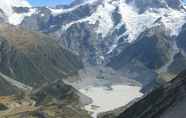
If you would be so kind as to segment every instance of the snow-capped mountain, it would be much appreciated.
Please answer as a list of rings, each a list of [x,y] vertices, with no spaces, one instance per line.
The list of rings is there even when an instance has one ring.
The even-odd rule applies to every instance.
[[[15,20],[11,21],[12,15],[9,16],[8,22],[12,24],[19,24],[23,27],[33,30],[39,31],[50,35],[56,37],[57,41],[67,49],[75,53],[80,56],[85,64],[92,65],[97,65],[101,64],[109,66],[117,70],[119,70],[127,76],[146,84],[146,79],[144,82],[144,78],[156,78],[158,74],[169,72],[174,76],[175,72],[174,67],[181,71],[184,64],[176,65],[175,64],[177,60],[176,55],[184,59],[184,49],[178,45],[181,40],[177,40],[180,35],[186,22],[185,18],[186,14],[185,6],[181,0],[77,0],[68,6],[44,7],[32,8],[29,4],[25,5],[27,9],[25,15],[17,13],[12,13],[21,15],[21,20]],[[133,73],[138,73],[135,77],[129,75],[136,75]],[[181,61],[185,63],[186,61]]]
[[[0,19],[11,24],[26,28],[30,30],[41,32],[54,37],[46,41],[53,40],[57,40],[57,42],[65,48],[74,53],[83,61],[84,66],[80,66],[84,68],[78,72],[77,71],[78,77],[69,77],[73,80],[68,81],[68,77],[64,82],[71,85],[81,93],[91,98],[93,102],[84,108],[88,110],[88,111],[93,112],[93,117],[97,117],[98,114],[116,108],[126,105],[131,99],[127,98],[123,104],[114,102],[120,98],[124,99],[128,96],[133,99],[151,91],[156,86],[160,84],[159,79],[168,80],[186,68],[186,11],[184,3],[180,0],[76,0],[70,5],[60,5],[53,7],[31,7],[28,2],[24,1],[23,2],[10,0],[12,2],[2,2],[0,9]],[[34,48],[41,50],[41,57],[33,58],[37,67],[38,59],[41,61],[46,60],[46,66],[48,63],[56,67],[51,66],[55,73],[64,73],[58,70],[61,63],[60,60],[64,60],[64,62],[74,60],[65,54],[66,60],[59,56],[64,54],[53,53],[58,50],[58,46],[54,45],[53,49],[48,51],[44,54],[46,48],[41,48],[36,45],[33,45]],[[46,73],[46,77],[54,77],[49,75],[51,70],[47,71],[41,64],[41,73]],[[13,73],[12,68],[16,70],[15,64],[8,63],[6,64],[14,67],[10,68],[10,73]],[[54,57],[45,58],[50,53],[59,60],[52,59]],[[78,62],[71,62],[72,66],[69,70],[73,69]],[[22,42],[17,46],[22,46],[24,43],[24,32],[23,35]],[[44,47],[48,47],[48,43],[46,44],[43,40]],[[125,85],[134,85],[131,88]],[[111,98],[107,101],[105,101],[106,98]],[[16,40],[11,40],[17,44]],[[30,57],[34,56],[34,52]],[[66,65],[63,69],[67,69]],[[33,76],[30,76],[32,81]],[[131,91],[129,92],[122,92],[124,91]],[[23,71],[21,67],[21,73]]]
[[[158,70],[158,72],[166,72],[167,68],[173,61],[176,54],[180,52],[180,50],[176,42],[175,37],[179,36],[181,30],[186,21],[185,19],[186,13],[184,3],[180,0],[79,0],[73,2],[70,6],[64,7],[44,7],[34,8],[34,13],[30,16],[26,17],[21,24],[21,26],[34,30],[46,33],[57,38],[60,43],[66,48],[79,55],[83,60],[87,64],[95,65],[100,64],[105,64],[116,68],[116,63],[122,61],[119,65],[119,67],[127,67],[121,64],[123,63],[130,64],[132,60],[136,60],[137,65],[143,65],[147,70],[152,69]],[[145,39],[149,37],[149,41]],[[138,52],[140,47],[141,52]],[[145,46],[149,47],[147,50]],[[147,45],[153,45],[150,47]]]
[[[2,17],[7,20],[4,21],[7,21],[12,24],[17,25],[21,23],[25,16],[30,16],[34,11],[35,10],[31,9],[30,10],[31,6],[26,0],[7,0],[3,1],[4,0],[0,1],[0,10],[2,13],[1,17],[2,15]]]

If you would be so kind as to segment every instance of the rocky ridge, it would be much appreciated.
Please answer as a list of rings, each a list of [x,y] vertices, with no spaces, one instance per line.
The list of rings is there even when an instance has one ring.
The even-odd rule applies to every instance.
[[[184,70],[182,73],[181,73],[175,78],[173,80],[158,87],[150,93],[141,98],[138,99],[133,101],[130,103],[125,107],[119,109],[114,112],[107,113],[106,115],[100,115],[100,118],[129,118],[127,117],[134,118],[169,118],[167,117],[177,118],[184,117],[185,112],[183,104],[184,105],[186,102],[185,97],[186,99],[186,88],[185,90],[186,84],[186,75]],[[178,109],[182,107],[183,109]]]

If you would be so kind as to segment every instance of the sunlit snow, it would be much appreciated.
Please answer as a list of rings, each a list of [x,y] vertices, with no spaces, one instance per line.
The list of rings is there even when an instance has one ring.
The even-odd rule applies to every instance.
[[[31,7],[31,5],[25,0],[0,0],[0,9],[4,10],[2,11],[6,13],[4,14],[8,16],[13,15],[11,14],[15,11],[13,11],[13,7]]]
[[[112,15],[113,11],[117,8],[119,8],[118,11],[122,18],[122,20],[120,24],[122,24],[126,26],[126,32],[120,36],[129,36],[124,40],[126,41],[130,43],[131,43],[136,40],[138,36],[148,28],[149,28],[153,27],[156,20],[161,19],[160,22],[164,24],[166,28],[167,31],[172,35],[177,35],[180,31],[181,28],[185,22],[185,18],[186,14],[185,15],[185,10],[181,9],[163,8],[155,8],[157,9],[150,8],[144,11],[144,13],[138,13],[138,10],[134,4],[127,4],[125,0],[120,0],[116,1],[112,0],[103,0],[101,4],[97,7],[96,11],[91,15],[85,18],[81,19],[77,21],[74,21],[68,24],[66,24],[65,29],[76,23],[87,22],[90,24],[97,25],[97,29],[95,31],[103,37],[107,36],[115,27],[113,23]],[[117,43],[118,39],[117,38],[112,40],[115,42],[111,47],[107,53],[111,53],[117,46],[118,45]],[[93,3],[97,0],[93,0],[92,4]]]
[[[0,8],[4,13],[4,14],[7,18],[9,23],[14,25],[18,25],[23,21],[24,17],[29,16],[34,13],[34,10],[32,9],[30,9],[28,13],[16,13],[13,8],[16,7],[24,7],[31,8],[31,5],[25,0],[2,0],[4,1],[0,1]]]
[[[9,16],[8,19],[9,23],[14,25],[18,25],[21,24],[21,23],[24,19],[26,16],[30,16],[35,13],[36,10],[34,9],[29,9],[29,12],[25,13],[20,13],[22,14],[16,13],[11,13],[13,14]]]

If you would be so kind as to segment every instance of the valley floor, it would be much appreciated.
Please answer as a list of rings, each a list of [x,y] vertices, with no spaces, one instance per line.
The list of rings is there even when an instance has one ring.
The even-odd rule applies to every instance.
[[[82,94],[90,98],[92,100],[91,101],[87,103],[85,99],[81,100],[84,104],[84,108],[90,113],[93,118],[96,118],[99,113],[110,111],[126,105],[131,101],[135,99],[136,98],[143,96],[143,93],[139,90],[141,90],[141,86],[133,81],[129,80],[126,78],[116,77],[116,76],[113,72],[110,76],[109,73],[104,73],[104,71],[101,71],[102,75],[101,73],[97,71],[100,69],[90,68],[85,71],[80,73],[80,77],[79,81],[74,81],[72,82],[66,81],[64,82],[71,85],[75,88]]]
[[[83,88],[79,90],[79,91],[92,99],[94,101],[90,104],[85,106],[85,109],[91,113],[93,118],[96,118],[99,113],[110,111],[115,109],[126,105],[131,101],[137,97],[141,97],[143,95],[140,91],[141,88],[136,86],[120,85],[114,85],[116,86],[111,86],[110,90],[104,87],[97,87],[91,86],[87,88]]]

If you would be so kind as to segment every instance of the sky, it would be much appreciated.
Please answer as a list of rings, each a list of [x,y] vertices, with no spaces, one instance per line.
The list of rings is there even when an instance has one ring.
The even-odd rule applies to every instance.
[[[72,2],[74,0],[27,0],[34,6],[45,6],[43,5],[51,6],[61,4],[68,4]]]

